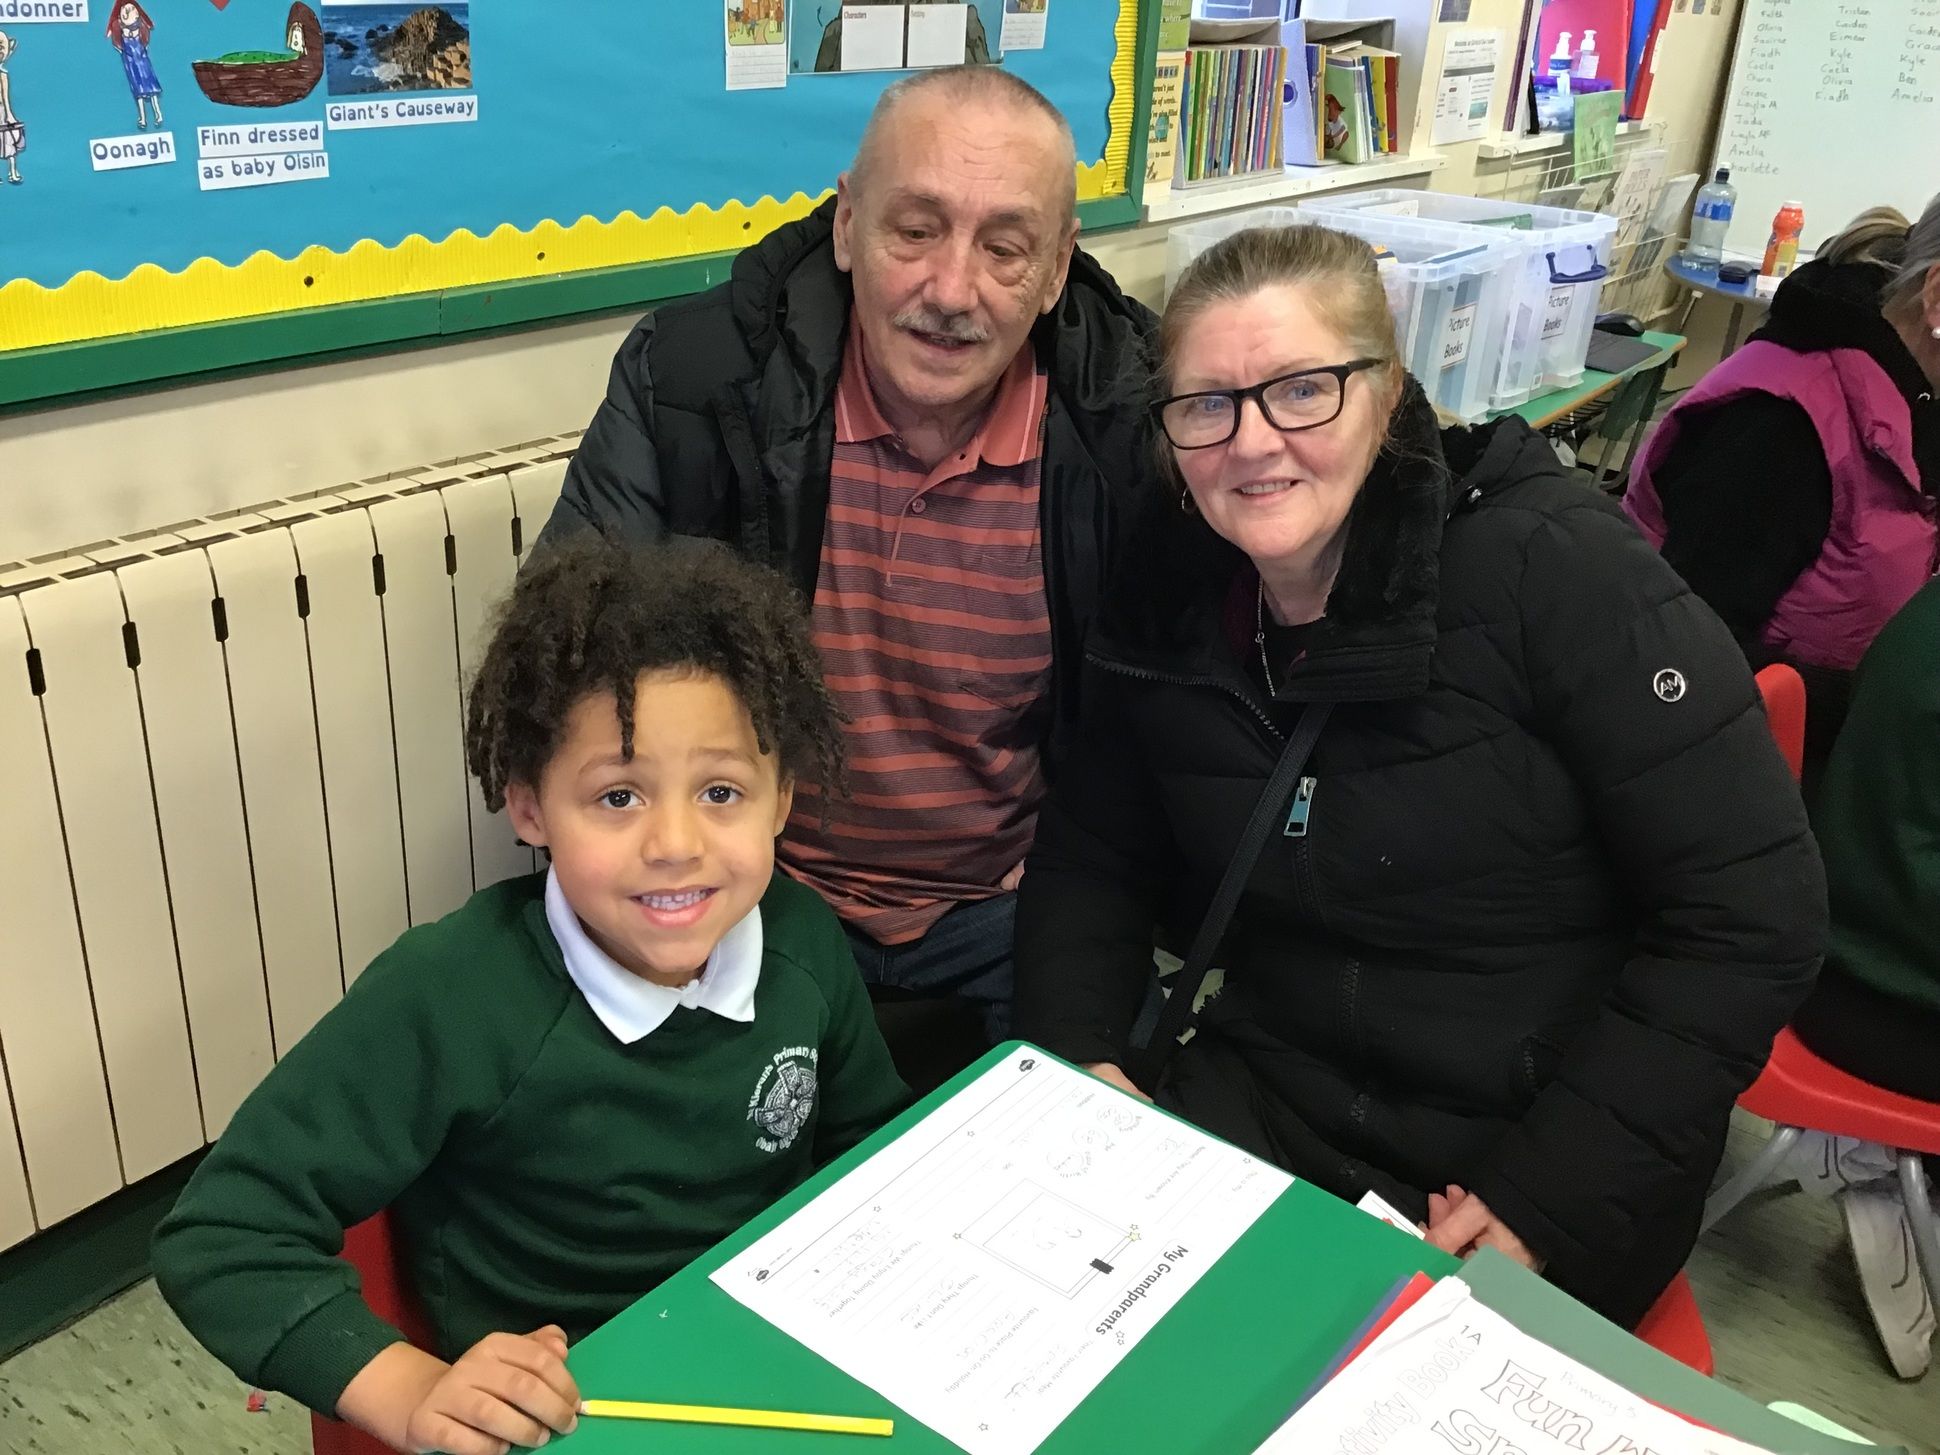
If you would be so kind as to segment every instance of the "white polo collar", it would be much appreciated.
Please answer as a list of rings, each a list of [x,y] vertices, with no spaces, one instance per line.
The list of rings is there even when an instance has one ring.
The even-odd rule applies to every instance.
[[[703,1009],[737,1022],[751,1022],[765,944],[759,904],[724,934],[699,975],[680,989],[658,985],[621,967],[591,939],[565,898],[554,872],[549,868],[545,894],[546,917],[573,982],[606,1027],[622,1044],[633,1044],[659,1028],[680,1007]]]

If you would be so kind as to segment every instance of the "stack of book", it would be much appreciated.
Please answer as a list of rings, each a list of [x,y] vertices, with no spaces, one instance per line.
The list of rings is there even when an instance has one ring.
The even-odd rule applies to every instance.
[[[1281,169],[1284,164],[1283,90],[1286,79],[1286,49],[1278,44],[1195,44],[1185,52],[1179,148],[1174,179],[1176,185],[1188,185]]]
[[[1400,60],[1398,53],[1361,42],[1333,46],[1312,40],[1297,46],[1292,59],[1287,151],[1289,161],[1304,164],[1327,162],[1359,163],[1397,154],[1402,150],[1398,91]]]

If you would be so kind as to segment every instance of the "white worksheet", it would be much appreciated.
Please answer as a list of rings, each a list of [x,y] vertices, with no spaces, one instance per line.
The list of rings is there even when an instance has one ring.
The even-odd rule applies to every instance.
[[[841,69],[846,72],[879,69],[898,69],[904,65],[907,6],[903,4],[842,5],[842,26],[840,51]]]
[[[1473,1298],[1459,1277],[1444,1278],[1310,1400],[1260,1448],[1256,1455],[1310,1455],[1314,1452],[1349,1452],[1353,1455],[1701,1455],[1755,1455],[1755,1447],[1687,1422],[1540,1342]]]
[[[911,69],[964,65],[967,53],[967,23],[970,9],[962,3],[933,3],[908,5],[906,64]]]
[[[1022,1047],[712,1275],[725,1292],[972,1455],[1029,1455],[1288,1186],[1290,1176],[1050,1057]]]

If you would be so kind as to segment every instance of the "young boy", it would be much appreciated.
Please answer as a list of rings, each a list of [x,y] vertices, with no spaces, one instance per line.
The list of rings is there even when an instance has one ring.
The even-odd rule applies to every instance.
[[[563,1363],[567,1343],[598,1326],[880,1125],[906,1102],[837,918],[812,892],[773,872],[774,841],[788,818],[796,776],[839,777],[841,732],[801,610],[782,580],[713,550],[630,555],[591,536],[540,558],[518,580],[471,691],[467,755],[489,805],[504,804],[522,839],[550,851],[550,871],[483,889],[452,916],[406,933],[281,1061],[240,1110],[156,1235],[153,1263],[161,1291],[189,1329],[243,1378],[348,1421],[402,1451],[495,1452],[572,1428],[579,1395]],[[438,1348],[420,1352],[369,1311],[340,1252],[345,1228],[389,1207]]]

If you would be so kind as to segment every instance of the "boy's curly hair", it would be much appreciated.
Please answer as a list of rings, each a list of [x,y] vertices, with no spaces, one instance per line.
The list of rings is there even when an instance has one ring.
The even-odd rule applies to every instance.
[[[842,718],[828,691],[800,597],[782,577],[710,545],[623,548],[590,531],[544,550],[519,573],[468,693],[465,756],[489,809],[498,810],[511,781],[535,785],[560,741],[569,712],[589,694],[608,693],[615,703],[624,756],[634,753],[634,687],[641,672],[684,669],[719,677],[749,712],[762,752],[777,752],[783,778],[804,778],[839,792],[843,775]]]

